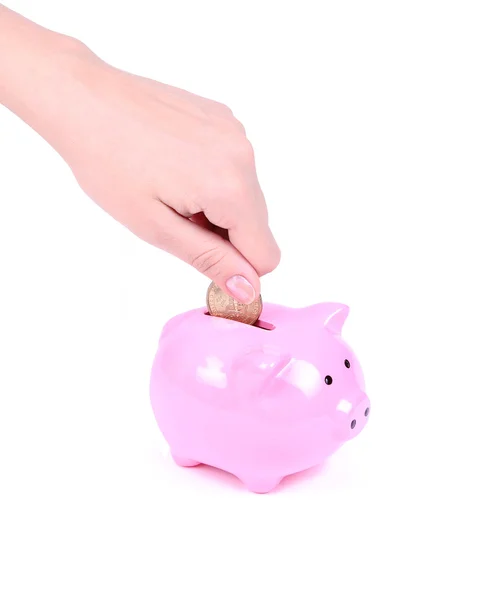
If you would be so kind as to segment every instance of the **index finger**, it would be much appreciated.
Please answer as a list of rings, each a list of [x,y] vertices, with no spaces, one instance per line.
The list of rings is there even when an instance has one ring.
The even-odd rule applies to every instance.
[[[263,193],[259,188],[256,192],[256,196],[253,203],[236,214],[234,221],[228,231],[230,241],[255,269],[260,277],[274,270],[280,262],[281,252],[268,223],[268,211]]]

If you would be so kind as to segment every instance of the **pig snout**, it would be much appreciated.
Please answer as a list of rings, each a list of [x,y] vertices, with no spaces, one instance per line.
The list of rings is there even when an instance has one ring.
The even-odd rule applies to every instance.
[[[369,399],[365,394],[354,402],[342,401],[339,404],[337,408],[340,413],[341,411],[340,437],[344,437],[346,439],[351,439],[355,437],[360,433],[367,423],[370,412],[370,403]],[[350,410],[343,410],[346,406]]]
[[[350,431],[348,437],[350,439],[357,436],[360,433],[367,423],[370,411],[370,404],[369,400],[367,396],[364,396],[355,408],[349,415],[349,425]]]

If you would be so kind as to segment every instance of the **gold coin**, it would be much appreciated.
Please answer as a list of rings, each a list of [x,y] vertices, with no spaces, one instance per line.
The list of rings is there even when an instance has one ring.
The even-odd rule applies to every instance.
[[[211,315],[225,318],[252,325],[259,319],[262,311],[262,300],[261,296],[250,304],[242,304],[232,297],[223,292],[222,289],[212,281],[207,290],[206,302],[208,310]]]

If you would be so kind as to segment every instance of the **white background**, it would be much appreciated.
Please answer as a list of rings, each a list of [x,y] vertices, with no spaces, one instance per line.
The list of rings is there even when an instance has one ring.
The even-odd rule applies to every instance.
[[[274,494],[253,495],[231,476],[203,467],[187,471],[175,466],[153,418],[148,395],[150,368],[162,324],[176,313],[203,305],[208,280],[187,266],[140,241],[107,216],[81,192],[68,168],[46,143],[9,112],[0,108],[0,598],[5,599],[73,599],[282,598],[342,600],[353,598],[476,598],[478,414],[477,290],[478,22],[475,2],[448,1],[354,2],[185,0],[120,2],[89,0],[78,2],[9,0],[9,6],[44,25],[79,38],[112,64],[229,104],[243,124],[255,148],[258,170],[283,258],[279,269],[263,279],[263,299],[294,306],[329,300],[348,303],[352,311],[343,333],[362,363],[372,404],[370,423],[361,435],[332,458],[325,472],[290,477]]]

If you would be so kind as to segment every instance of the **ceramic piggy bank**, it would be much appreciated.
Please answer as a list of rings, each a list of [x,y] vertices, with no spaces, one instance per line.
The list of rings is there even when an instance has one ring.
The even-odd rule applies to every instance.
[[[164,326],[152,368],[150,390],[152,406],[157,423],[169,445],[173,459],[181,466],[190,467],[203,463],[235,474],[252,492],[265,493],[276,487],[283,477],[321,464],[345,442],[360,433],[368,420],[370,403],[365,391],[362,370],[354,353],[340,335],[349,311],[347,306],[334,303],[323,303],[299,309],[264,303],[261,320],[253,326],[209,315],[203,307],[174,317]]]

